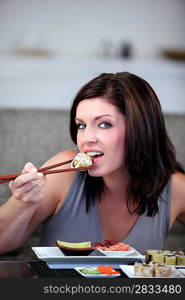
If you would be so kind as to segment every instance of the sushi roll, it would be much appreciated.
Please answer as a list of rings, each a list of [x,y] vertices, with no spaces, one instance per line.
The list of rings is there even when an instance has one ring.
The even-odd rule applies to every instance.
[[[184,251],[178,250],[176,250],[171,252],[173,253],[171,254],[176,255],[185,255]]]
[[[164,256],[162,252],[157,252],[159,253],[152,253],[152,262],[155,263],[164,263]]]
[[[173,271],[173,268],[174,267],[163,264],[156,264],[154,265],[154,269],[155,277],[161,278],[159,277],[169,277],[172,275]]]
[[[71,168],[85,167],[89,167],[92,166],[92,161],[91,157],[84,153],[80,152],[74,157],[74,158],[71,163]]]
[[[135,262],[134,267],[134,272],[135,276],[142,277],[153,277],[154,273],[154,269],[153,264],[148,264]]]
[[[145,262],[148,263],[152,261],[152,255],[158,253],[159,253],[160,250],[148,249],[150,250],[146,250],[145,253]]]
[[[164,255],[164,262],[168,265],[176,265],[176,256],[174,255]]]
[[[177,265],[180,265],[185,266],[185,255],[179,255],[175,256],[177,257]]]
[[[175,255],[172,251],[168,250],[163,250],[163,255]]]

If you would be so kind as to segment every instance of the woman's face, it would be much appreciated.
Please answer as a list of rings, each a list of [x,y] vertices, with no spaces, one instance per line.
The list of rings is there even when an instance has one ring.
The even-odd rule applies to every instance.
[[[105,176],[110,174],[123,168],[124,158],[125,127],[125,118],[123,114],[119,111],[117,107],[104,98],[98,97],[81,101],[78,105],[76,115],[76,123],[78,128],[77,137],[77,145],[80,151],[92,155],[93,167],[88,171],[91,176]]]

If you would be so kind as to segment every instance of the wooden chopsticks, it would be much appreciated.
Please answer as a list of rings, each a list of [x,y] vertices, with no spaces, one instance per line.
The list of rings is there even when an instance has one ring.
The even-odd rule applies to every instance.
[[[82,167],[74,168],[59,169],[55,170],[49,170],[63,165],[65,165],[72,162],[72,160],[68,160],[66,161],[52,165],[38,169],[37,172],[40,172],[46,175],[49,174],[59,173],[63,172],[78,171],[82,171],[91,168],[91,166]],[[19,176],[23,174],[21,173],[17,173],[13,174],[9,174],[0,176],[0,184],[2,184],[10,181],[15,179]]]

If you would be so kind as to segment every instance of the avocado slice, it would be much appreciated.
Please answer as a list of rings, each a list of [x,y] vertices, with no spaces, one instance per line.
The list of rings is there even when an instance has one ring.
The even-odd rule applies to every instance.
[[[90,248],[92,246],[90,241],[77,243],[71,243],[57,240],[56,242],[59,247],[63,247],[64,245],[64,247],[73,248]]]

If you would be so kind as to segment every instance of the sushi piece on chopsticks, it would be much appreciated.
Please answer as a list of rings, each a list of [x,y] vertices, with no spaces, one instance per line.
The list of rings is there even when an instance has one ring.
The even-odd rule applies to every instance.
[[[74,157],[74,158],[71,163],[71,168],[75,168],[82,167],[92,166],[92,161],[91,157],[84,153],[80,152]]]

